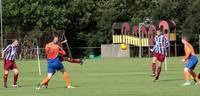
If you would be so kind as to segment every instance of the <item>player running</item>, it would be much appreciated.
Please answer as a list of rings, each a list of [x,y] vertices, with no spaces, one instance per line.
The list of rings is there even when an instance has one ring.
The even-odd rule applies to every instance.
[[[182,42],[184,45],[185,56],[184,59],[182,59],[183,64],[185,64],[184,73],[185,71],[185,78],[186,82],[182,85],[184,86],[191,85],[190,76],[191,74],[194,79],[196,83],[197,80],[199,83],[198,77],[194,71],[195,68],[198,62],[198,58],[195,54],[194,50],[191,44],[189,43],[187,38],[186,37],[182,37]]]
[[[162,64],[165,59],[166,50],[169,46],[169,41],[164,37],[165,36],[161,34],[160,30],[157,30],[156,33],[156,35],[154,39],[155,44],[152,50],[151,48],[151,50],[154,54],[152,61],[152,69],[153,73],[152,76],[154,77],[154,81],[158,80],[160,75],[161,71]],[[157,59],[159,62],[158,61],[158,66],[156,69],[156,63]],[[156,70],[157,68],[157,72],[156,74]]]
[[[73,88],[75,87],[71,86],[70,80],[68,75],[65,69],[63,64],[62,64],[60,59],[59,56],[60,55],[66,55],[66,52],[57,44],[58,42],[58,36],[54,36],[54,37],[53,41],[47,44],[46,43],[45,49],[47,57],[48,69],[48,76],[38,85],[37,89],[39,89],[43,86],[47,84],[48,84],[48,82],[52,77],[56,70],[61,72],[63,75],[63,77],[66,83],[66,87],[69,88]]]
[[[7,88],[7,82],[9,71],[12,70],[14,71],[14,76],[13,87],[16,88],[18,87],[17,82],[19,74],[19,72],[16,64],[15,61],[17,55],[18,41],[19,40],[13,40],[13,43],[8,45],[3,51],[2,54],[1,58],[5,59],[4,60],[4,80],[3,84],[4,88]]]

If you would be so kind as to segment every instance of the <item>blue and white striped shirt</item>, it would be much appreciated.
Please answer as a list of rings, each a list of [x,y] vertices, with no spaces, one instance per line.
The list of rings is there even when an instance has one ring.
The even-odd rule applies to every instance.
[[[4,55],[5,53],[4,58],[4,59],[9,60],[15,61],[14,60],[16,59],[17,53],[17,47],[15,47],[10,44],[11,45],[8,45],[4,50]]]
[[[166,50],[169,46],[170,44],[168,40],[166,39],[164,35],[158,35],[160,36],[155,36],[154,40],[155,44],[153,48],[153,52],[155,53],[159,53],[165,55],[166,51]]]

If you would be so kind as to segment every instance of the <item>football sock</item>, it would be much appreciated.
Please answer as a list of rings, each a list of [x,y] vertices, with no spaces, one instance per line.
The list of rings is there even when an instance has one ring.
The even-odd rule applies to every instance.
[[[161,71],[161,67],[158,67],[157,72],[157,76],[160,76]]]
[[[82,61],[79,59],[68,58],[66,61],[73,63],[80,63]]]
[[[17,85],[18,75],[20,74],[14,74],[14,78],[13,85]]]
[[[154,75],[156,71],[156,63],[152,63],[152,69]]]
[[[185,80],[188,81],[190,80],[190,75],[189,71],[185,71]]]
[[[68,75],[67,72],[63,72],[63,77],[66,82],[66,85],[69,86],[70,86],[70,80]]]
[[[50,79],[51,78],[47,77],[40,83],[41,86],[46,84]]]
[[[7,85],[8,74],[4,74],[4,86]]]

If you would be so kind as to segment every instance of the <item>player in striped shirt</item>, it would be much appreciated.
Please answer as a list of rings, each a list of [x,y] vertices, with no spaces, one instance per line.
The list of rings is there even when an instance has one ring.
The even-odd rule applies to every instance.
[[[16,56],[17,56],[18,40],[13,40],[13,43],[9,45],[3,50],[1,58],[5,59],[4,60],[4,83],[3,83],[5,88],[7,88],[7,82],[9,70],[13,70],[14,72],[14,77],[13,86],[14,88],[18,87],[17,82],[18,77],[19,73],[17,66],[15,62]]]
[[[198,77],[194,71],[195,68],[198,62],[198,57],[197,57],[193,48],[191,44],[189,43],[187,38],[186,37],[182,37],[182,42],[184,45],[185,56],[184,59],[182,59],[183,64],[185,64],[184,73],[185,71],[185,78],[186,82],[182,85],[184,86],[191,85],[190,76],[191,74],[194,79],[196,83],[197,80],[199,84],[199,82]]]
[[[152,62],[152,69],[153,73],[152,76],[154,77],[154,81],[158,80],[160,75],[161,71],[162,64],[165,59],[165,58],[167,47],[169,47],[169,42],[165,36],[161,34],[160,30],[157,30],[156,33],[156,35],[154,39],[155,44],[152,50],[151,48],[151,50],[154,54]],[[156,61],[160,61],[158,62],[157,73],[156,72]]]

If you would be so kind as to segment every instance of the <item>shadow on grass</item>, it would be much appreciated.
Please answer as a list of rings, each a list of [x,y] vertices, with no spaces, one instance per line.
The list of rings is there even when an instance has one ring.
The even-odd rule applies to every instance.
[[[167,79],[163,80],[158,80],[163,82],[164,80],[164,82],[167,81],[165,82],[174,81],[182,81],[182,79]]]
[[[30,84],[28,85],[18,85],[18,87],[23,88],[36,86],[37,85]]]
[[[46,89],[61,89],[66,88],[67,90],[67,87],[63,86],[59,86],[61,87],[50,87]],[[72,86],[76,88],[75,89],[81,86],[76,85]],[[73,89],[73,88],[72,87],[72,89]]]

